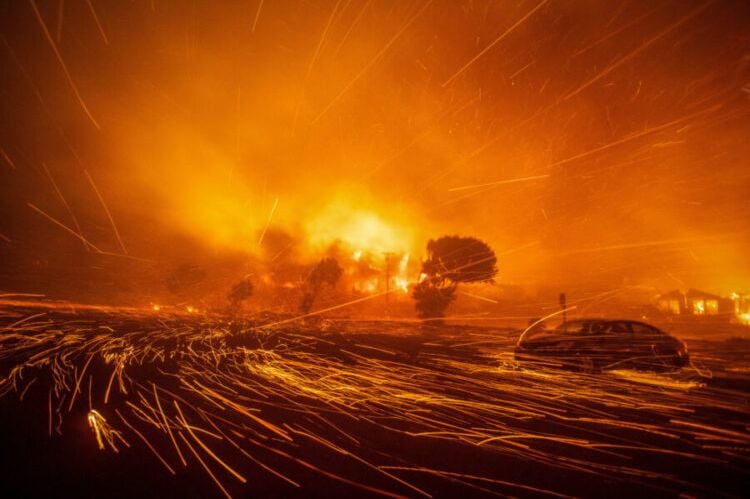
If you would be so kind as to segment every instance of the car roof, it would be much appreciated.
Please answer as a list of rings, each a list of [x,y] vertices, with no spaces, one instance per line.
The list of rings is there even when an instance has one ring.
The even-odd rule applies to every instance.
[[[630,319],[594,318],[584,318],[580,319],[576,319],[570,320],[566,322],[567,324],[584,323],[605,323],[622,322],[639,324],[650,325],[644,322],[636,320]]]
[[[557,329],[561,329],[567,326],[579,324],[583,325],[596,324],[603,324],[622,323],[635,324],[644,326],[664,332],[660,328],[642,321],[627,319],[613,319],[609,318],[605,319],[599,318],[583,318],[581,319],[575,319],[562,323],[555,328]]]

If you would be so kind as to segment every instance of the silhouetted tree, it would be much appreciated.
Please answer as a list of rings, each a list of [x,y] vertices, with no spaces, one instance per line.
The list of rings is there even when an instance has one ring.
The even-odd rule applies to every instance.
[[[422,272],[426,277],[414,287],[412,294],[419,317],[426,318],[442,318],[446,309],[455,298],[455,291],[459,283],[474,282],[491,282],[497,272],[495,252],[485,243],[477,238],[454,236],[444,236],[435,240],[430,240],[427,245],[428,257],[422,264]]]
[[[309,313],[312,307],[314,301],[323,285],[335,286],[343,272],[340,266],[335,258],[328,257],[321,260],[311,271],[308,275],[304,287],[305,289],[300,307],[300,311],[304,314]]]
[[[446,308],[455,297],[455,285],[443,287],[437,287],[431,280],[427,279],[414,286],[412,293],[412,297],[416,300],[415,306],[419,317],[426,318],[433,318],[442,317]]]
[[[248,299],[252,294],[254,290],[254,286],[248,276],[234,285],[231,289],[227,297],[230,304],[230,311],[235,312],[241,308],[242,302]]]

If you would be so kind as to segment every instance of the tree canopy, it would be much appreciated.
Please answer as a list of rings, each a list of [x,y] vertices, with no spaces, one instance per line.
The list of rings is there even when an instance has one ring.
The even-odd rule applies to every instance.
[[[456,283],[465,282],[476,282],[491,281],[497,273],[497,259],[495,253],[485,242],[472,237],[450,236],[444,236],[434,240],[430,240],[427,245],[428,258],[423,264],[423,272],[427,275],[447,279]]]
[[[305,314],[309,313],[316,298],[322,286],[327,285],[332,287],[336,285],[342,275],[343,271],[337,260],[331,257],[328,257],[321,260],[311,271],[308,275],[304,286],[305,288],[302,301],[300,305],[300,311]]]
[[[414,287],[412,295],[416,302],[415,306],[420,317],[427,318],[442,318],[446,309],[455,298],[455,291],[459,283],[478,282],[491,282],[497,273],[497,259],[495,253],[485,242],[472,237],[444,236],[437,239],[429,241],[427,245],[428,258],[422,263],[423,280]]]

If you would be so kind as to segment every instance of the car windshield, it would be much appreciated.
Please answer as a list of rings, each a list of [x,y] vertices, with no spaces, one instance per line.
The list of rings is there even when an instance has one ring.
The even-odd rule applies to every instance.
[[[589,321],[572,321],[561,324],[555,328],[557,332],[571,334],[587,334],[590,332],[591,324],[593,324]]]
[[[630,323],[626,321],[617,321],[595,320],[593,321],[572,321],[558,325],[556,331],[567,334],[588,335],[619,334],[625,334],[632,333],[633,329]]]
[[[664,332],[654,327],[642,323],[634,322],[632,325],[633,332],[637,334],[660,335],[664,335]]]

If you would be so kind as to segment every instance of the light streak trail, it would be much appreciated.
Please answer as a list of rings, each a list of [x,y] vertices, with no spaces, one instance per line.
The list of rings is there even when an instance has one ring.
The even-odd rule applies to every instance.
[[[224,494],[227,498],[231,499],[232,497],[230,493],[229,493],[204,461],[181,432],[180,431],[179,435],[182,440],[188,448],[193,454],[201,465]]]
[[[94,20],[98,30],[105,44],[109,46],[109,40],[106,34],[94,7],[91,0],[86,0],[89,10]]]
[[[55,42],[52,37],[34,0],[28,0],[33,9],[36,18],[45,36],[63,71],[66,78],[80,105],[86,115],[98,131],[101,127],[91,113],[88,107],[82,97],[70,73],[64,60],[61,55]]]
[[[466,292],[461,291],[460,294],[474,298],[483,301],[496,304],[501,302],[486,297]]]
[[[476,184],[452,188],[448,189],[449,192],[453,192],[472,189],[496,186],[501,185],[523,182],[538,180],[550,177],[549,173],[541,175],[522,177],[517,178],[500,180],[481,184]]]
[[[265,0],[259,0],[258,6],[256,12],[252,25],[251,31],[253,34],[255,33],[259,18],[263,7],[264,1]]]
[[[17,168],[15,164],[12,160],[8,155],[3,147],[0,147],[0,155],[10,167],[11,169],[16,170]]]
[[[659,33],[647,40],[630,52],[608,66],[574,90],[563,97],[563,101],[567,100],[577,95],[621,66],[633,59],[656,42],[709,7],[714,2],[710,1],[694,9]]]
[[[127,255],[128,252],[121,238],[119,231],[103,197],[95,184],[93,179],[87,170],[84,170],[84,173],[95,193],[106,214],[115,235],[118,243],[123,253]]]
[[[234,476],[242,483],[247,483],[247,480],[223,461],[206,445],[197,436],[193,431],[192,426],[188,424],[182,411],[177,401],[174,401],[174,405],[178,412],[182,423],[190,435],[200,446],[205,451],[219,464]]]
[[[260,247],[262,243],[268,228],[269,227],[273,217],[278,205],[279,199],[275,198],[267,219],[263,229],[259,237],[256,247]]]
[[[341,49],[344,45],[353,31],[355,27],[372,2],[372,0],[367,0],[363,5],[360,10],[355,17],[347,30],[342,37],[338,45],[334,51],[332,56],[337,57]]]
[[[663,7],[658,5],[655,9],[650,10],[626,23],[616,30],[608,31],[606,35],[599,38],[595,41],[580,49],[571,55],[571,59],[575,58],[619,34],[632,26],[640,24],[644,19],[650,16],[661,8]]]
[[[549,164],[548,167],[553,167],[563,165],[592,155],[649,135],[663,131],[669,128],[695,119],[702,115],[711,113],[720,109],[720,105],[714,105],[709,107],[652,127],[647,127],[640,131],[628,134],[618,139],[597,147]]]
[[[390,290],[381,293],[370,295],[337,305],[318,310],[307,314],[297,316],[284,320],[263,325],[258,329],[265,329],[301,320],[310,317],[316,316],[353,305],[359,303],[372,300],[386,295],[387,294],[396,292],[394,290]]]
[[[72,409],[77,395],[80,391],[80,384],[87,369],[94,357],[92,353],[88,358],[81,371],[80,375],[76,379],[74,388],[71,394],[70,400],[68,408],[69,413]]]
[[[187,467],[187,463],[175,439],[172,431],[171,426],[161,406],[157,391],[156,385],[152,382],[153,391],[157,406],[164,422],[164,425],[169,436],[173,443],[176,450],[178,456],[183,465],[183,466]]]
[[[172,475],[177,475],[175,471],[169,464],[158,452],[153,446],[149,440],[138,430],[129,423],[116,408],[115,411],[117,415],[118,415],[125,425],[133,431],[147,446],[157,458],[165,467]],[[182,436],[181,432],[180,434],[181,438]]]
[[[326,24],[324,28],[318,43],[312,56],[307,69],[306,76],[306,80],[309,79],[316,61],[325,42],[327,37],[328,32],[333,22],[335,16],[338,10],[341,0],[337,0],[333,8]]]
[[[551,366],[517,365],[510,352],[520,331],[453,326],[425,338],[412,323],[336,319],[326,329],[291,317],[286,327],[268,319],[230,330],[227,318],[156,314],[149,310],[107,308],[82,310],[71,316],[65,304],[23,305],[0,304],[0,394],[24,396],[24,404],[47,404],[46,432],[62,431],[63,419],[87,418],[96,447],[116,452],[120,444],[146,447],[170,474],[176,474],[176,466],[198,470],[227,497],[253,493],[252,472],[260,479],[273,476],[277,486],[305,490],[304,477],[311,473],[350,487],[392,497],[442,494],[441,480],[466,490],[503,495],[530,493],[565,496],[564,490],[546,490],[531,478],[501,471],[487,476],[470,463],[438,470],[418,456],[424,449],[437,456],[448,449],[464,449],[480,461],[517,463],[574,477],[621,481],[637,479],[647,490],[664,492],[705,490],[691,478],[654,469],[637,457],[646,454],[666,456],[680,465],[722,467],[741,463],[750,452],[745,393],[716,387],[691,369],[671,374],[643,374],[622,369],[599,375],[586,375]],[[109,410],[122,420],[122,430],[114,429],[96,408],[105,399]],[[87,410],[74,403],[86,377],[91,401]],[[418,361],[406,354],[404,343],[420,339]],[[422,450],[415,453],[393,454],[394,441]],[[704,414],[705,407],[728,414],[718,421]],[[750,373],[746,358],[737,373]],[[121,387],[110,394],[117,376]],[[417,473],[433,478],[416,480]]]
[[[642,241],[615,245],[610,245],[591,248],[582,248],[560,253],[566,255],[612,251],[650,247],[680,245],[707,241],[725,238],[730,238],[734,234],[720,234],[720,235],[686,238],[679,238],[659,240]]]
[[[381,49],[342,89],[319,113],[309,124],[313,125],[320,121],[337,102],[347,93],[368,70],[378,62],[398,39],[424,11],[432,2],[432,0],[427,0],[421,8],[410,18],[402,26],[396,33]]]
[[[547,3],[547,0],[543,0],[533,8],[525,15],[507,29],[491,43],[470,60],[442,84],[443,89],[444,88],[451,84],[453,81],[490,50],[523,23],[536,12]]]
[[[64,17],[64,0],[59,0],[58,3],[57,17],[56,34],[55,38],[58,44],[61,40]]]
[[[102,252],[101,250],[79,233],[68,227],[43,211],[31,203],[26,203],[29,207],[43,216],[58,226],[74,236],[80,240],[85,244],[89,246],[96,251],[100,253]]]
[[[81,228],[77,218],[73,212],[67,201],[63,195],[47,166],[46,163],[42,162],[41,165],[57,196],[66,210],[72,220],[78,234],[84,234]],[[84,242],[84,248],[89,249],[89,245]]]

